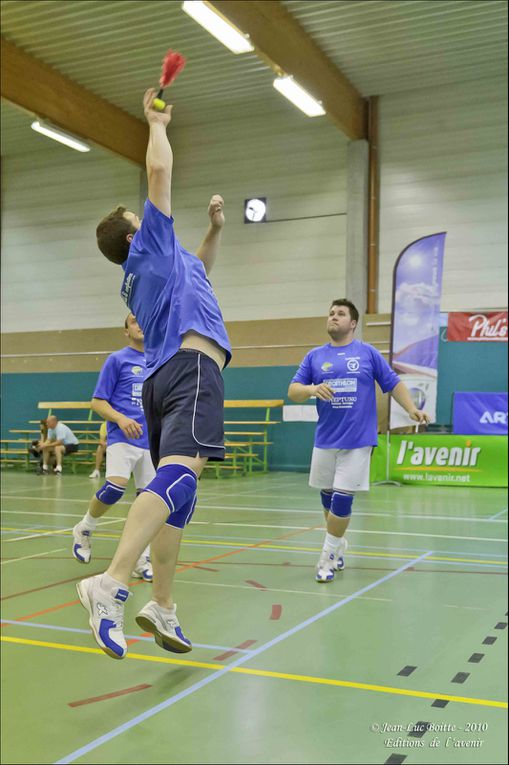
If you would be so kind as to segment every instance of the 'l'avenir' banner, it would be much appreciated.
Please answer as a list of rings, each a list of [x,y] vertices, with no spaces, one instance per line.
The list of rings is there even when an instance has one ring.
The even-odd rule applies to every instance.
[[[448,313],[447,340],[461,342],[508,342],[508,311],[498,311],[496,312],[479,312],[475,313],[457,312]]]

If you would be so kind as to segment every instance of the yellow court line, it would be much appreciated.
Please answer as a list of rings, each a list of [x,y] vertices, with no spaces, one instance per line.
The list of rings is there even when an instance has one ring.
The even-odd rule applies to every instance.
[[[439,699],[461,703],[507,709],[509,705],[505,702],[484,699],[465,697],[385,686],[326,678],[276,672],[267,670],[251,669],[218,664],[130,653],[125,657],[133,660],[144,661],[215,670],[226,669],[232,673],[309,683],[348,688],[420,698]],[[93,648],[4,636],[0,636],[1,641],[26,645],[93,654],[100,654],[104,653],[98,648]]]
[[[268,542],[263,544],[255,543],[229,542],[215,540],[204,540],[194,539],[192,540],[182,540],[182,544],[223,546],[227,547],[242,548],[272,549],[279,550],[310,552],[320,552],[322,548],[284,545],[278,545]],[[439,556],[428,556],[425,561],[444,561],[469,563],[474,564],[508,566],[507,561],[500,561],[458,558]],[[401,553],[368,552],[363,551],[356,551],[350,550],[348,556],[406,559],[412,560],[415,556]],[[51,530],[32,529],[14,529],[7,527],[2,527],[2,530],[37,532],[36,533],[46,534],[51,532]],[[94,533],[94,538],[108,538],[119,539],[121,535],[104,532],[98,532]],[[53,533],[64,533],[70,536],[73,532],[66,530],[58,530]]]

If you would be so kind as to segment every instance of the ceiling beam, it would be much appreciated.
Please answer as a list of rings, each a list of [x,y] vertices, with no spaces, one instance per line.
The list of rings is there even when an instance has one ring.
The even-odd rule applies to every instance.
[[[312,96],[321,101],[328,116],[350,140],[366,138],[366,102],[356,89],[278,0],[210,0],[208,4],[244,33],[249,35],[257,54],[278,74],[292,75]]]
[[[87,139],[104,148],[139,165],[144,166],[148,135],[148,125],[87,90],[48,65],[30,55],[2,37],[1,52],[1,94],[7,101],[80,137]]]

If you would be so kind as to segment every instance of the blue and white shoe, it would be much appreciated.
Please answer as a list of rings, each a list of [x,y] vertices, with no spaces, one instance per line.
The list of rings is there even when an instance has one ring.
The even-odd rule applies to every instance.
[[[77,561],[81,563],[88,564],[91,558],[91,532],[82,527],[81,523],[78,523],[73,529],[72,533],[73,535],[73,541],[72,554]]]
[[[333,553],[327,553],[322,551],[316,570],[316,581],[322,583],[327,583],[333,581],[335,572],[335,557]]]
[[[138,560],[134,569],[131,575],[135,578],[141,579],[146,582],[153,582],[153,572],[149,552],[149,547],[142,554]]]
[[[111,587],[104,587],[102,583],[104,574],[100,574],[83,580],[76,585],[80,601],[89,614],[89,623],[94,637],[99,646],[106,654],[115,659],[123,659],[127,652],[127,646],[123,631],[123,623],[124,605],[131,593],[126,587],[115,585]]]
[[[165,650],[177,653],[185,653],[192,650],[192,645],[188,638],[185,637],[183,633],[176,615],[176,604],[170,609],[163,608],[157,604],[154,600],[148,602],[136,617],[136,622],[144,631],[153,634],[156,642],[159,646]]]
[[[343,536],[342,540],[342,544],[339,550],[335,560],[335,571],[342,571],[345,567],[344,555],[348,548],[348,544],[347,540]]]

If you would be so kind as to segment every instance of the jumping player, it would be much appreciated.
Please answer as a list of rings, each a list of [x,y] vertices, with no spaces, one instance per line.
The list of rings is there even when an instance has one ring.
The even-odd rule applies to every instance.
[[[142,396],[153,463],[157,470],[155,478],[136,499],[129,512],[119,545],[106,573],[83,580],[77,586],[80,600],[89,613],[89,622],[97,643],[111,658],[122,659],[127,651],[123,627],[124,604],[130,595],[128,585],[131,572],[145,547],[150,543],[153,572],[153,598],[135,618],[141,628],[152,633],[158,645],[169,651],[188,652],[193,646],[180,627],[172,594],[172,586],[183,529],[190,521],[196,505],[197,481],[208,459],[224,460],[224,389],[221,371],[231,358],[231,349],[218,303],[208,278],[218,251],[224,220],[222,197],[213,196],[208,208],[210,226],[195,256],[183,248],[174,232],[171,199],[171,183],[173,156],[166,130],[171,118],[171,105],[161,112],[152,108],[156,90],[148,89],[144,96],[144,109],[150,132],[146,158],[148,193],[142,223],[136,214],[119,207],[104,219],[97,228],[98,247],[109,261],[122,266],[124,273],[121,295],[143,329],[147,374]]]
[[[373,446],[377,446],[377,421],[375,380],[384,392],[391,392],[395,399],[408,413],[411,419],[419,423],[429,423],[429,417],[415,406],[407,388],[374,346],[353,339],[359,316],[357,309],[349,300],[341,299],[332,302],[327,322],[327,329],[330,339],[328,344],[313,349],[306,355],[289,387],[288,396],[294,402],[303,403],[313,396],[317,398],[318,421],[310,471],[309,485],[320,490],[326,521],[326,534],[316,573],[316,581],[321,582],[332,582],[336,570],[343,570],[347,541],[344,536],[349,524],[354,496],[357,491],[367,491],[369,487],[370,459]]]

